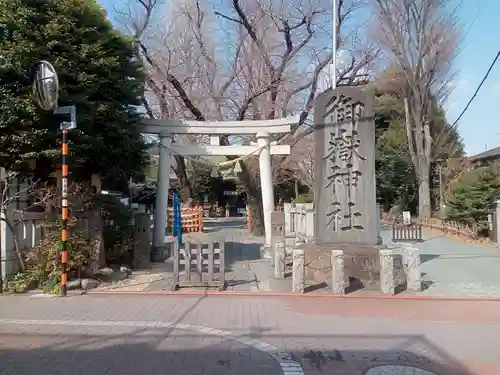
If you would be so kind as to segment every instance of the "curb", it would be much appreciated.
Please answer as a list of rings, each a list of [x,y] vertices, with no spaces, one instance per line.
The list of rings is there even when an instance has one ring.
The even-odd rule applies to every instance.
[[[138,291],[91,291],[84,293],[68,293],[68,295],[114,296],[147,296],[198,297],[212,296],[213,297],[258,297],[303,298],[320,298],[343,299],[378,300],[399,300],[458,302],[500,302],[500,297],[457,297],[435,296],[399,295],[357,295],[325,293],[324,294],[316,293],[288,293],[284,292],[280,293],[276,292],[223,292],[201,291],[179,291],[175,292],[169,291]]]

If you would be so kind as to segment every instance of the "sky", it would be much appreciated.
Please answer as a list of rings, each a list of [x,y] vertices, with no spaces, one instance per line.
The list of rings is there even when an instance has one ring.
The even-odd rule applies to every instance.
[[[500,0],[464,0],[461,10],[461,19],[465,26],[464,39],[461,52],[456,61],[459,72],[455,89],[447,103],[447,118],[452,124],[460,114],[473,94],[500,48]],[[500,106],[500,59],[495,66],[468,110],[457,125],[466,147],[466,151],[470,156],[484,151],[488,148],[500,147],[500,115],[496,115],[496,106]]]
[[[457,119],[476,89],[500,48],[500,0],[456,0],[461,1],[460,16],[464,29],[464,38],[461,49],[456,61],[456,67],[459,73],[455,83],[455,89],[445,105],[448,122],[452,123]],[[479,93],[458,124],[459,132],[464,142],[467,154],[472,155],[482,152],[488,149],[500,146],[500,115],[496,115],[496,105],[500,106],[500,58]],[[113,12],[111,4],[116,0],[97,0],[108,10],[108,14],[112,17]]]

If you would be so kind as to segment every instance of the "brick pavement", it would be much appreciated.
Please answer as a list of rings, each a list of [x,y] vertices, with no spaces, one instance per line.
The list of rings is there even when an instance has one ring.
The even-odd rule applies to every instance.
[[[11,372],[32,374],[34,365],[43,375],[53,359],[61,363],[61,374],[68,365],[72,372],[85,372],[88,366],[94,372],[122,373],[155,374],[170,367],[182,374],[215,374],[236,373],[281,374],[279,360],[300,364],[306,374],[361,375],[498,375],[500,371],[500,302],[463,302],[343,299],[319,297],[315,298],[225,297],[82,296],[65,298],[43,299],[13,296],[0,298],[0,363]],[[138,360],[144,367],[132,367]]]

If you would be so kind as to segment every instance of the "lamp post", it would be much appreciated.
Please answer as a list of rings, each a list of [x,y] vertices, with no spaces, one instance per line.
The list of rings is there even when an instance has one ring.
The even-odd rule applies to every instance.
[[[69,272],[68,263],[69,259],[68,252],[68,240],[69,236],[68,227],[69,214],[68,201],[68,180],[69,172],[68,161],[69,155],[68,138],[67,140],[69,130],[76,128],[76,110],[75,106],[68,106],[58,107],[59,82],[57,73],[52,64],[46,61],[42,61],[38,63],[34,72],[33,85],[33,93],[36,104],[44,111],[52,111],[57,115],[62,115],[68,117],[70,121],[63,121],[59,124],[62,131],[62,174],[61,189],[62,197],[61,204],[62,206],[61,211],[62,223],[61,238],[60,259],[62,267],[61,276],[61,296],[67,296],[68,270]]]
[[[336,79],[337,45],[337,10],[338,12],[337,5],[337,0],[332,0],[332,62],[330,66],[331,71],[330,72],[332,83],[332,89],[336,89]]]

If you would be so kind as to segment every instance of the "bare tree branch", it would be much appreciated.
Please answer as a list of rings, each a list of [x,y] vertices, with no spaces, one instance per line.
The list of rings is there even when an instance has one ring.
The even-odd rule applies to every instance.
[[[392,57],[397,67],[404,78],[404,85],[400,89],[400,93],[404,99],[408,142],[413,163],[416,169],[419,185],[419,214],[423,217],[430,217],[430,168],[432,148],[431,125],[431,116],[435,102],[441,103],[447,98],[455,74],[453,63],[458,51],[460,31],[456,9],[450,9],[452,1],[442,0],[416,0],[412,1],[376,0],[377,28],[378,38]]]

